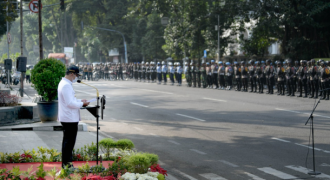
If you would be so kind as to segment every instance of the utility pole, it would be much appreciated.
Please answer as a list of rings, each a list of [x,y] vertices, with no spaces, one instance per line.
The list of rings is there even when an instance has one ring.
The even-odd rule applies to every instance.
[[[21,40],[20,38],[21,48],[21,58],[23,55],[23,10],[22,6],[23,2],[22,0],[20,2],[20,26],[21,32],[20,31]],[[24,87],[24,82],[25,72],[21,72],[20,83],[20,94],[22,98],[24,95],[23,91]]]
[[[39,52],[40,54],[39,61],[43,59],[43,51],[42,36],[42,24],[41,9],[41,2],[42,4],[41,0],[37,0],[39,1],[38,4],[38,11],[39,27]]]

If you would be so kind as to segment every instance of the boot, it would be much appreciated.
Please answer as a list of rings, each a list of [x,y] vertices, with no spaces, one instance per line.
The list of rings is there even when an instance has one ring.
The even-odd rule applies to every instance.
[[[300,95],[296,97],[302,97],[302,91],[300,91]]]
[[[323,97],[320,99],[325,100],[326,98],[326,93],[322,93]]]
[[[302,98],[307,98],[308,96],[307,97],[307,92],[305,92],[305,96]]]
[[[329,100],[329,92],[328,92],[325,100]]]
[[[312,91],[311,96],[308,98],[314,98],[314,93],[316,92]]]

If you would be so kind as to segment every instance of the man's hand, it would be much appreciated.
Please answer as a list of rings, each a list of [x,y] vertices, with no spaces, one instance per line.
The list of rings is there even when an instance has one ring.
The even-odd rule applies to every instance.
[[[85,107],[89,105],[91,103],[89,102],[83,102],[83,107]]]
[[[82,99],[82,100],[80,101],[84,103],[88,101],[86,99]]]

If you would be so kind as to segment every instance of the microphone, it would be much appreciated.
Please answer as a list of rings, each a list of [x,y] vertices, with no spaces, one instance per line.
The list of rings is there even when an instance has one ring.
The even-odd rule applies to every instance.
[[[80,80],[77,80],[78,83],[81,83],[91,87],[95,89],[96,89],[97,93],[97,98],[99,98],[99,93],[98,89],[92,86],[85,83]]]

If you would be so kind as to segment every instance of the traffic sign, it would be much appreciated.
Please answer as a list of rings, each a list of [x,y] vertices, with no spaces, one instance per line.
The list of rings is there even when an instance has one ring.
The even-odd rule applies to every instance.
[[[207,50],[204,50],[204,56],[206,59],[207,55]]]
[[[9,45],[11,42],[11,35],[8,31],[7,37],[7,41]]]
[[[33,0],[29,3],[29,7],[30,11],[34,13],[38,13],[39,12],[38,7],[38,5],[39,1],[37,0]],[[42,8],[42,3],[41,5],[41,10]]]

